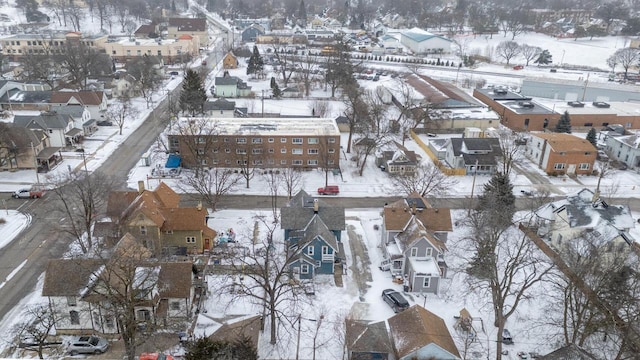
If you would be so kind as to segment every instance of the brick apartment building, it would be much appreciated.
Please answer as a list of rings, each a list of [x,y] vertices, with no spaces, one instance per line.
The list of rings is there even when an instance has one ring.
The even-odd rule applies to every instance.
[[[593,173],[593,166],[597,156],[597,149],[587,140],[569,134],[561,133],[533,133],[526,146],[525,155],[538,165],[542,170],[551,175],[556,174],[565,174],[588,175]]]
[[[169,151],[181,154],[183,166],[188,168],[197,165],[211,167],[244,168],[248,167],[263,168],[299,168],[305,170],[316,168],[339,168],[340,150],[340,133],[334,119],[324,118],[182,118],[177,131],[169,136]]]

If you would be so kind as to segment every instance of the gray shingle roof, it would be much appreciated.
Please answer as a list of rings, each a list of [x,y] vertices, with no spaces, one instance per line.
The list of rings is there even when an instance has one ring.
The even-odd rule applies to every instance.
[[[303,190],[300,190],[281,210],[281,228],[287,230],[301,230],[305,229],[312,219],[314,215],[313,202],[314,198],[312,197]],[[345,211],[343,207],[331,206],[318,199],[318,215],[322,220],[329,230],[345,230]]]
[[[44,130],[49,129],[65,129],[72,120],[70,115],[56,113],[52,112],[53,113],[43,113],[39,115],[35,116],[14,116],[14,123],[16,126],[25,127],[31,129],[40,129]]]
[[[70,106],[65,106],[57,107],[54,111],[60,114],[64,114],[69,115],[75,118],[81,118],[84,112],[85,107],[81,106],[73,105],[68,105]]]
[[[221,98],[215,101],[209,101],[205,102],[204,106],[204,110],[206,111],[225,110],[233,110],[235,109],[235,105],[236,103],[232,101],[229,101],[223,98]]]
[[[43,103],[45,104],[50,102],[52,91],[18,91],[16,92],[11,92],[3,95],[0,99],[0,103],[5,104],[11,103],[14,104],[28,104]]]
[[[455,157],[462,156],[466,165],[475,165],[476,161],[480,165],[497,165],[496,157],[500,156],[501,154],[499,139],[495,138],[450,138]],[[488,152],[489,153],[478,154],[462,152],[462,147],[464,143],[467,150]]]
[[[367,353],[372,353],[393,354],[393,349],[389,334],[384,321],[369,324],[363,321],[347,319],[346,322],[346,337],[347,347],[350,352]]]

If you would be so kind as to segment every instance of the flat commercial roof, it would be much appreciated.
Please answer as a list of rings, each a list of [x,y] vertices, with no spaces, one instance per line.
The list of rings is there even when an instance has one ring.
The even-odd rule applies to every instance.
[[[209,118],[181,118],[180,121],[185,122],[193,121],[204,126],[210,126],[214,131],[208,133],[220,135],[318,135],[339,136],[340,132],[337,126],[335,119],[329,118],[219,118],[211,117]]]

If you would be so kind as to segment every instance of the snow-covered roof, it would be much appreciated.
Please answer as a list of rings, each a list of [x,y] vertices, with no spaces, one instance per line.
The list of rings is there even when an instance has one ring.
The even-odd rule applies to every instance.
[[[339,136],[340,132],[334,119],[328,118],[212,118],[181,118],[180,121],[185,123],[185,127],[188,128],[187,123],[194,120],[198,122],[206,121],[208,125],[215,129],[218,135],[272,135],[276,136],[281,135],[305,135],[328,136]]]
[[[412,268],[416,274],[430,274],[434,275],[436,274],[440,274],[439,268],[433,258],[424,258],[408,257],[410,263]]]

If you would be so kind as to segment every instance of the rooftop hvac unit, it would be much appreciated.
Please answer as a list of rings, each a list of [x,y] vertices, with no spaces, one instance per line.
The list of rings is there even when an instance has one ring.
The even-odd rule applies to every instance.
[[[507,94],[507,90],[506,89],[498,88],[499,89],[494,89],[494,93],[496,94],[503,95]]]
[[[581,102],[577,101],[570,101],[569,100],[568,105],[575,108],[583,108],[585,104]]]
[[[518,105],[524,108],[534,108],[534,104],[532,102],[526,101],[522,101],[518,102]]]

